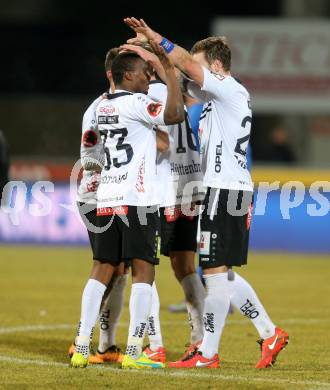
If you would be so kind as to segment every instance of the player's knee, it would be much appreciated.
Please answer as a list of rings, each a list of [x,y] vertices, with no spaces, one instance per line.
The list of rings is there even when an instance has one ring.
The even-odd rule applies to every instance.
[[[121,276],[125,274],[125,264],[126,263],[122,262],[115,268],[114,272],[114,276]]]
[[[133,261],[132,268],[132,282],[135,283],[147,283],[151,285],[152,285],[153,281],[154,281],[155,273],[154,265],[145,261],[141,260],[134,259]]]
[[[171,259],[171,265],[175,275],[179,282],[185,277],[193,273],[195,273],[195,266],[193,262],[189,261],[186,259],[178,257],[174,257],[172,258]]]
[[[107,286],[109,283],[112,277],[114,269],[113,265],[109,263],[105,263],[95,260],[94,259],[92,270],[90,276],[90,278],[97,280]]]

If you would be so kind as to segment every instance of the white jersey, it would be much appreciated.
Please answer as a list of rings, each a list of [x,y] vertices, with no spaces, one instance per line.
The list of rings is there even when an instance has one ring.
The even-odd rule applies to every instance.
[[[104,97],[101,96],[96,99],[93,102],[88,108],[83,116],[82,127],[82,135],[80,155],[82,161],[86,158],[91,158],[99,160],[105,155],[97,126],[96,109],[98,105]],[[83,175],[77,193],[77,201],[87,203],[96,203],[96,193],[100,179],[100,173],[92,170],[83,170]]]
[[[126,205],[147,206],[160,204],[161,198],[156,171],[156,134],[152,127],[159,125],[164,125],[164,114],[165,106],[161,103],[151,100],[148,96],[138,93],[133,94],[129,92],[116,90],[115,93],[100,102],[96,111],[98,126],[101,134],[104,138],[104,147],[106,159],[101,175],[101,181],[97,193],[97,204],[99,209]]]
[[[200,200],[204,199],[204,192],[201,187],[202,181],[202,174],[198,147],[190,125],[187,113],[185,113],[185,121],[179,124],[167,126],[167,130],[169,137],[169,149],[165,152],[159,153],[158,162],[158,172],[161,183],[160,183],[164,197],[161,206],[165,207],[178,205]],[[159,101],[165,101],[167,96],[167,89],[166,85],[160,82],[152,82],[149,87],[148,95],[153,99]]]
[[[236,190],[242,190],[253,191],[253,185],[250,174],[247,168],[247,163],[246,152],[250,135],[252,116],[250,105],[250,97],[248,91],[238,82],[232,76],[225,76],[215,75],[205,68],[203,68],[204,74],[204,82],[202,88],[191,82],[188,83],[188,92],[193,96],[205,103],[202,112],[199,126],[200,128],[202,163],[202,168],[204,175],[204,186],[211,187]]]

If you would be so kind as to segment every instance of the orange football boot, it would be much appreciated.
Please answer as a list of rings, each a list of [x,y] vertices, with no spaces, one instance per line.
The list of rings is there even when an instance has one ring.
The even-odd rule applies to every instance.
[[[115,345],[114,345],[110,347],[103,353],[97,351],[95,355],[90,355],[89,362],[89,363],[93,364],[114,363],[122,363],[122,362],[124,355],[121,351],[121,349]]]
[[[109,348],[103,353],[97,351],[95,355],[91,349],[91,353],[88,360],[90,364],[102,364],[107,362],[114,363],[121,363],[124,355],[118,347],[114,345]],[[75,345],[71,344],[69,348],[68,353],[69,357],[71,358],[75,352]]]
[[[75,352],[75,345],[73,344],[71,344],[68,350],[68,354],[70,358],[72,357]]]

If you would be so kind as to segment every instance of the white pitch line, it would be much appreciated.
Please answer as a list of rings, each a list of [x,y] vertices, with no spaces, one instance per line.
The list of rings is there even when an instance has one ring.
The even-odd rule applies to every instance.
[[[11,327],[4,327],[0,328],[0,335],[5,334],[25,332],[44,331],[49,330],[68,329],[72,329],[78,326],[74,324],[46,324],[44,325],[27,325]],[[330,323],[330,319],[295,319],[286,319],[279,322],[284,325],[287,324],[308,325],[317,324]],[[161,321],[161,326],[176,326],[187,325],[189,322],[182,320],[178,320],[176,321]],[[236,320],[233,319],[226,322],[227,325],[244,325],[248,322],[246,319]],[[117,325],[120,327],[127,327],[128,323],[121,322]]]
[[[2,334],[6,334],[23,332],[42,331],[49,330],[66,329],[70,329],[74,328],[74,325],[70,324],[52,324],[48,325],[30,325],[11,327],[6,327],[0,328],[0,335]]]
[[[213,369],[214,374],[208,374],[205,372],[180,371],[156,370],[122,370],[118,368],[101,366],[89,366],[87,370],[103,370],[112,372],[121,375],[134,374],[138,373],[140,375],[170,377],[220,381],[239,382],[252,383],[250,382],[263,383],[273,383],[286,385],[313,386],[319,389],[328,390],[330,386],[328,382],[315,381],[311,380],[300,381],[276,377],[276,378],[248,377],[220,374]],[[5,362],[24,365],[49,366],[50,367],[61,367],[70,369],[69,364],[58,362],[54,362],[42,360],[19,359],[4,355],[0,355],[0,362]]]

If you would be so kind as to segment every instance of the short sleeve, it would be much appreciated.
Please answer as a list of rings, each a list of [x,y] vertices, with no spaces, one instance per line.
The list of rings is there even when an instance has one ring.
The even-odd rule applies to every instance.
[[[204,103],[210,100],[207,93],[204,91],[202,91],[200,86],[193,81],[189,81],[187,84],[187,91],[189,95],[197,100],[202,103]]]
[[[158,128],[159,130],[168,134],[169,132],[169,127],[171,126],[166,126],[161,125],[157,126],[157,130]]]
[[[84,114],[82,124],[82,133],[80,153],[82,160],[86,157],[97,159],[104,153],[102,140],[98,129],[97,122],[97,116],[96,112],[98,104],[103,100],[103,97],[101,96],[92,103]]]
[[[162,102],[157,102],[149,98],[148,96],[140,94],[135,94],[134,97],[135,97],[134,108],[135,110],[134,115],[136,115],[137,119],[150,125],[166,125],[164,121],[164,116],[165,106]]]
[[[226,100],[232,92],[232,88],[231,83],[228,82],[228,76],[225,76],[214,74],[204,67],[203,68],[204,74],[204,78],[203,85],[201,89],[209,94],[214,98],[218,100]]]
[[[90,130],[91,128],[95,128],[97,127],[96,110],[99,103],[104,99],[101,95],[100,97],[95,100],[89,107],[84,114],[82,122],[82,132],[83,134],[86,130]]]
[[[164,104],[166,103],[167,97],[167,86],[164,84],[160,82],[156,82],[158,83],[151,83],[149,86],[148,94],[149,98],[153,100],[158,102],[162,102]]]

